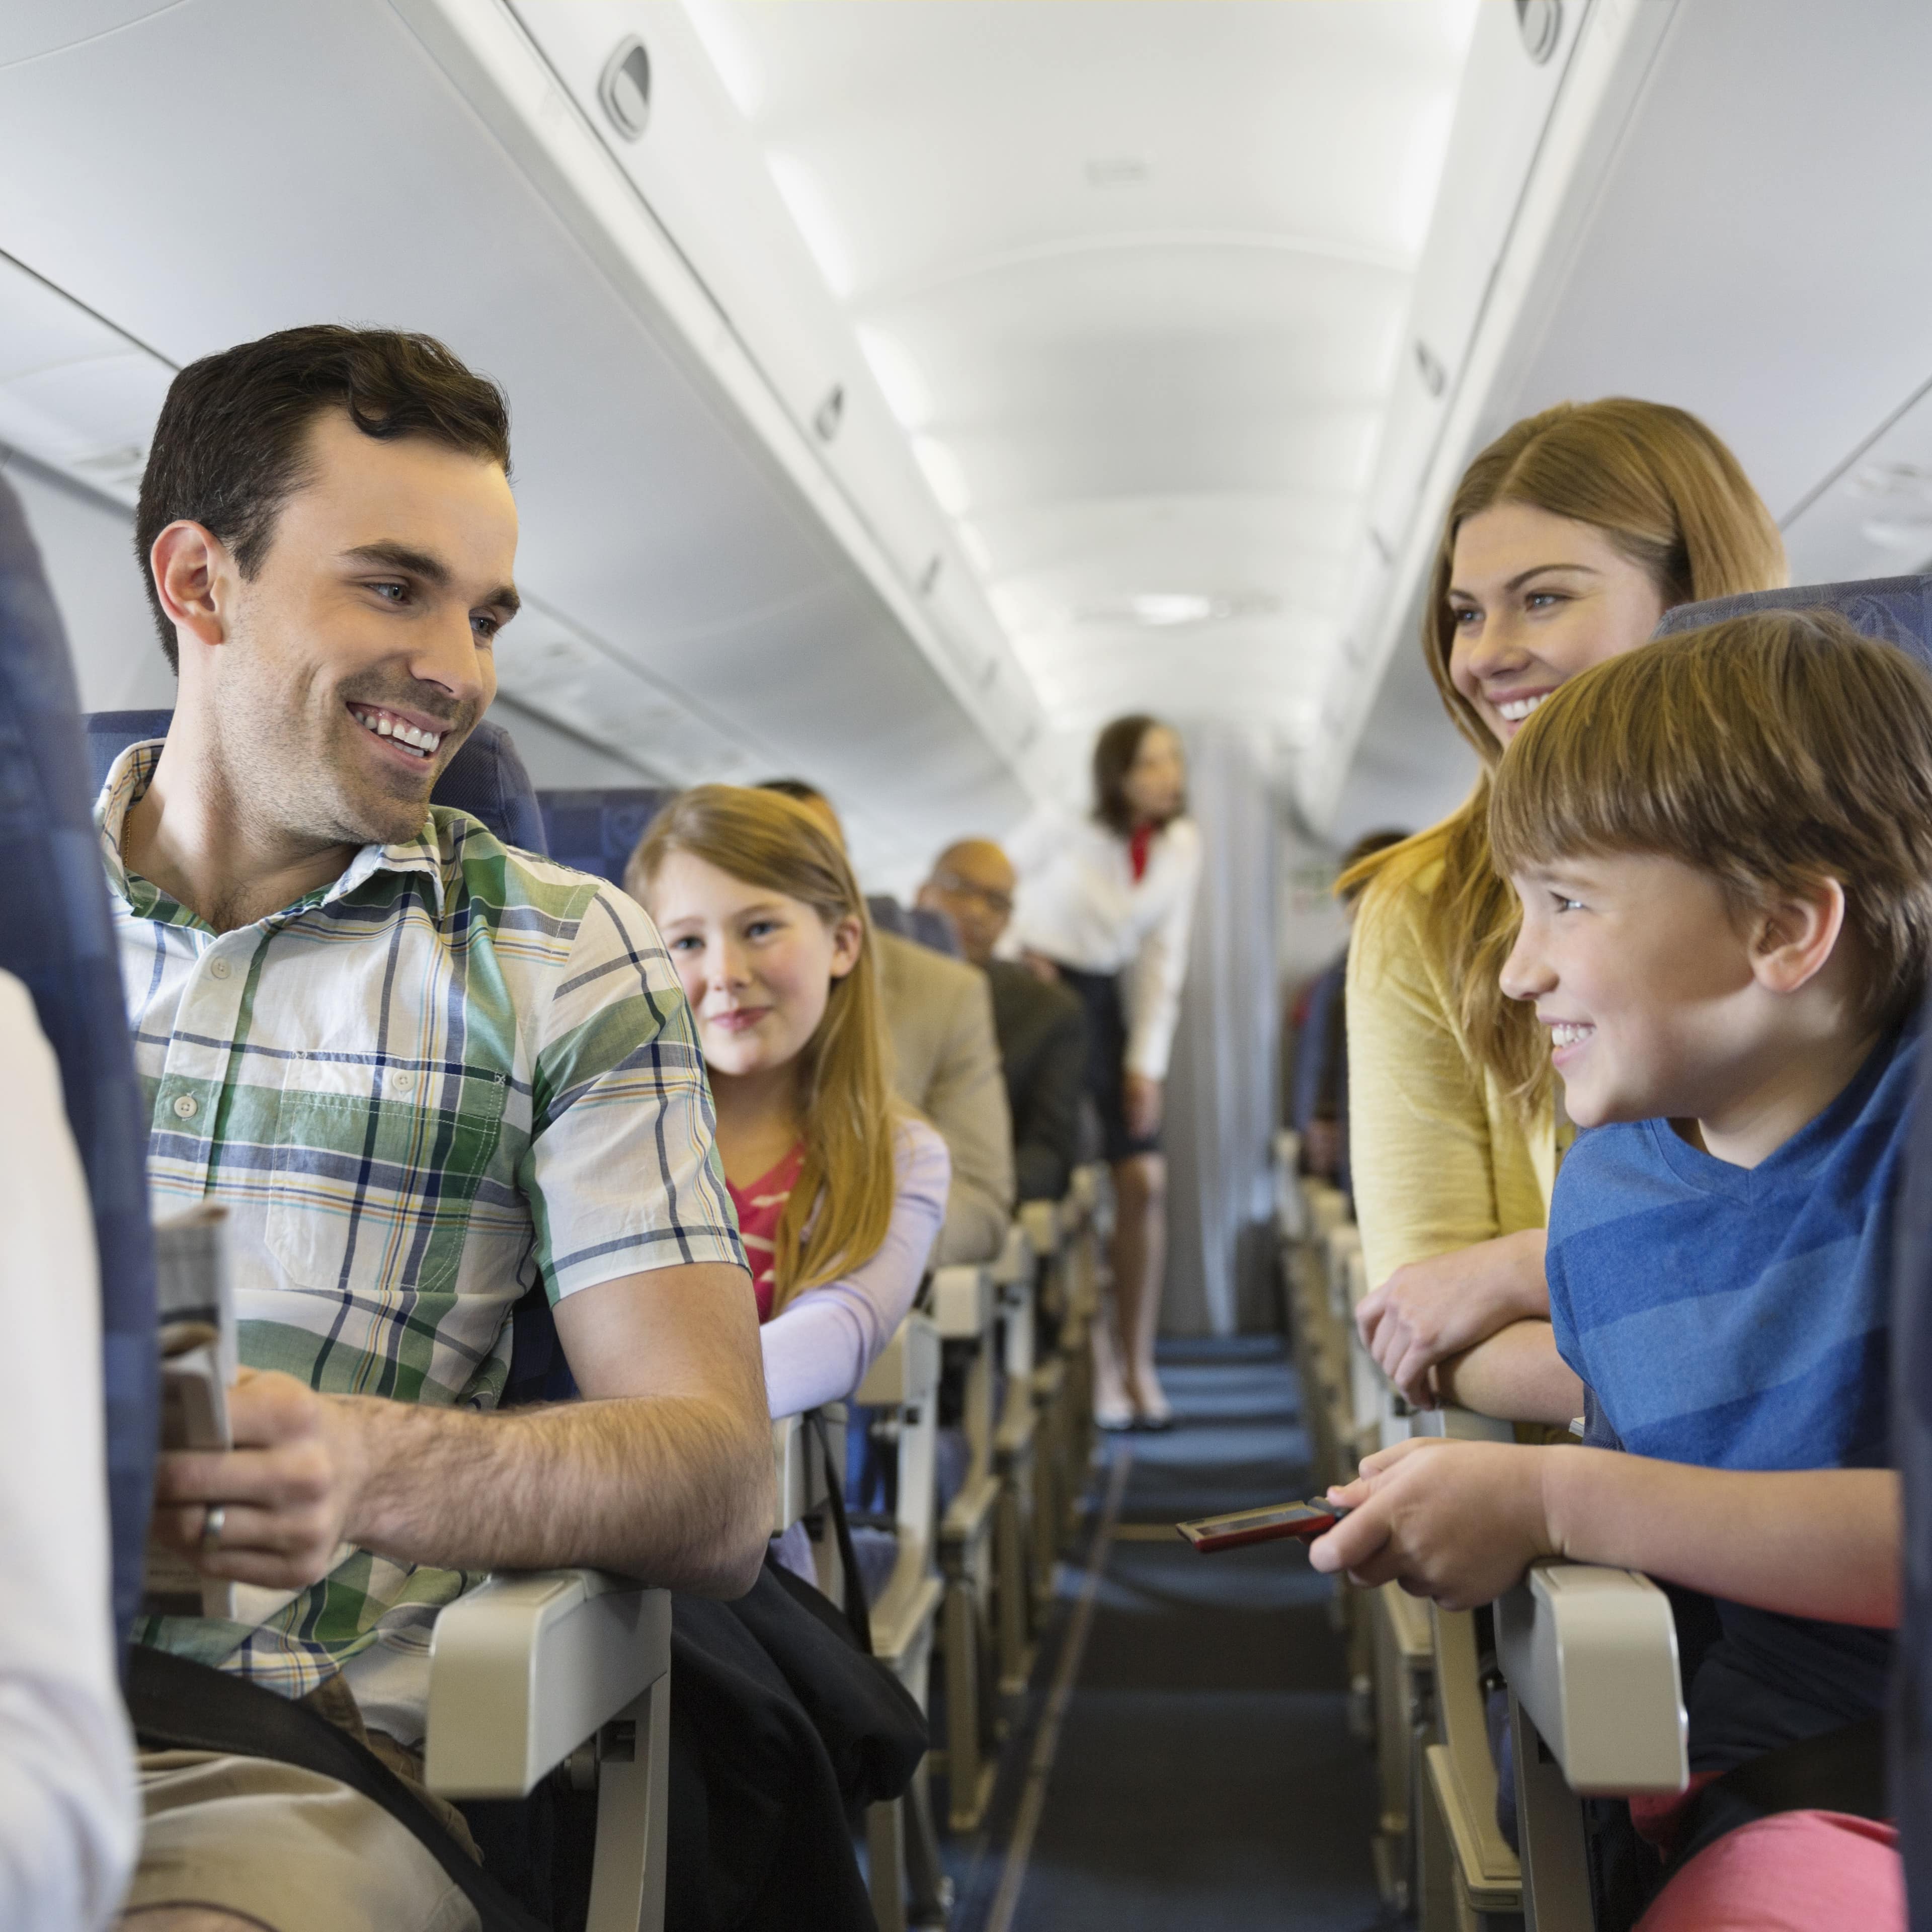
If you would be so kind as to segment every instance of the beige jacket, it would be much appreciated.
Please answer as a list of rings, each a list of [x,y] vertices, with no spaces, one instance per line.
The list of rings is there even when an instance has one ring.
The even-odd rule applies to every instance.
[[[883,1000],[894,1052],[894,1084],[900,1100],[928,1117],[946,1142],[952,1163],[945,1218],[932,1253],[932,1265],[992,1261],[1000,1251],[1014,1206],[1016,1187],[1011,1125],[987,977],[976,968],[890,933],[875,932]]]
[[[1372,1289],[1402,1265],[1526,1228],[1546,1226],[1560,1149],[1553,1091],[1528,1120],[1510,1104],[1496,1076],[1476,1058],[1462,1031],[1442,964],[1428,952],[1424,928],[1429,898],[1442,878],[1441,846],[1426,837],[1390,861],[1366,892],[1352,937],[1346,990],[1351,1166],[1366,1277]]]

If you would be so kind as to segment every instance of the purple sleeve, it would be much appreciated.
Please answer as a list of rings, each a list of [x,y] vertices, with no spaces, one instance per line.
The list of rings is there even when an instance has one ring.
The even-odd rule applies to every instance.
[[[776,1418],[850,1397],[912,1305],[944,1213],[951,1171],[945,1142],[923,1122],[907,1119],[896,1128],[897,1192],[888,1231],[880,1249],[851,1273],[800,1294],[760,1330],[770,1412]]]

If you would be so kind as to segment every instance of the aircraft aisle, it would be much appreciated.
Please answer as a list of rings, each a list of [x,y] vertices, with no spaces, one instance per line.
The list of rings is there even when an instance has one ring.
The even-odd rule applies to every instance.
[[[1035,1670],[1024,1715],[1009,1741],[987,1830],[956,1858],[955,1932],[1160,1932],[1183,1925],[1240,1932],[1357,1932],[1382,1922],[1369,1846],[1377,1822],[1372,1760],[1349,1731],[1343,1646],[1330,1621],[1331,1585],[1312,1572],[1298,1544],[1274,1544],[1201,1558],[1174,1534],[1177,1520],[1275,1502],[1309,1486],[1310,1453],[1295,1376],[1278,1336],[1168,1342],[1161,1369],[1181,1426],[1170,1433],[1104,1438],[1089,1499],[1089,1536],[1060,1571],[1059,1606]]]

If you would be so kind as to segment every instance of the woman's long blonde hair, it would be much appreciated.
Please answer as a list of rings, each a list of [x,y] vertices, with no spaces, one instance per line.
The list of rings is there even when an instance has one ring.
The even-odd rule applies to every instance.
[[[872,933],[864,902],[843,850],[812,812],[778,793],[710,784],[680,794],[652,820],[626,869],[625,888],[647,904],[652,883],[669,854],[682,851],[747,883],[806,903],[830,926],[850,917],[861,922],[865,938],[853,970],[832,983],[825,1012],[796,1060],[805,1156],[776,1234],[772,1312],[798,1294],[860,1266],[878,1250],[887,1234],[896,1191],[890,1056]]]
[[[1490,780],[1502,748],[1449,675],[1454,623],[1447,598],[1457,534],[1468,518],[1503,503],[1521,504],[1592,526],[1650,576],[1666,607],[1780,586],[1788,580],[1785,552],[1776,524],[1730,451],[1702,422],[1682,409],[1614,397],[1585,404],[1564,404],[1516,423],[1470,463],[1450,502],[1431,574],[1420,636],[1426,659],[1450,716],[1482,760],[1484,770],[1464,806],[1421,838],[1439,846],[1443,872],[1428,904],[1424,934],[1460,1003],[1461,1024],[1474,1052],[1526,1112],[1534,1106],[1550,1079],[1546,1052],[1529,1008],[1503,995],[1499,977],[1516,932],[1517,908],[1513,890],[1492,864],[1488,837]],[[1360,862],[1338,880],[1338,890],[1370,886],[1395,854],[1383,852]]]

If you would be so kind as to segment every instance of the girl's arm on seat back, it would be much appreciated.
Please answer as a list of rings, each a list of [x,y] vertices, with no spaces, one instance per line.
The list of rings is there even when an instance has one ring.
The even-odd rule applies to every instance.
[[[897,1192],[886,1239],[874,1256],[841,1277],[800,1294],[761,1329],[760,1336],[771,1414],[780,1418],[850,1396],[912,1306],[946,1209],[951,1166],[944,1143],[925,1122],[908,1119],[896,1124]]]

